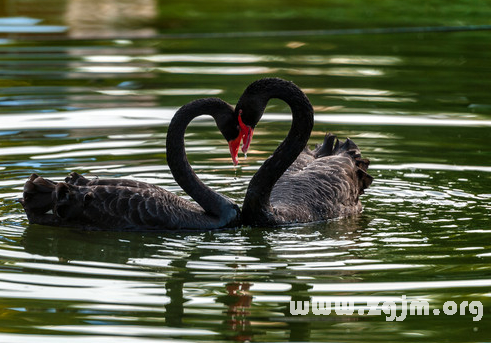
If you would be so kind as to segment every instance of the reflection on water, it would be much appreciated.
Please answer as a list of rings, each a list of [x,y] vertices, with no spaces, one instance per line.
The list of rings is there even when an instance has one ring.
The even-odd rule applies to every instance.
[[[457,240],[445,247],[435,244],[433,254],[427,255],[430,237],[420,241],[413,238],[418,232],[402,231],[379,219],[352,218],[319,225],[285,229],[257,230],[244,229],[235,231],[178,235],[140,235],[136,233],[113,234],[102,232],[87,233],[50,228],[28,227],[17,240],[25,252],[2,251],[12,266],[2,273],[2,297],[17,301],[44,314],[43,319],[33,312],[28,316],[38,333],[57,334],[71,333],[134,337],[173,337],[206,340],[209,335],[233,340],[283,340],[271,332],[288,333],[291,340],[307,340],[318,335],[336,336],[373,328],[373,322],[361,315],[329,317],[325,320],[311,317],[297,317],[289,313],[289,301],[335,299],[340,296],[363,307],[367,301],[394,301],[401,293],[413,300],[428,300],[434,308],[440,308],[447,299],[484,300],[491,280],[465,280],[457,264],[463,258],[471,258],[476,252],[466,248],[464,255],[456,256],[451,251]],[[431,336],[438,334],[438,326],[445,324],[437,317],[424,324],[415,319],[397,324],[401,333],[426,331]],[[378,333],[391,332],[394,322],[385,322],[383,317],[376,320]],[[476,329],[476,336],[483,323],[474,323],[469,315],[457,319]],[[62,326],[55,312],[68,307]],[[23,284],[23,291],[15,297],[17,284]],[[50,307],[51,301],[56,301],[58,307]],[[481,269],[488,266],[480,262]]]
[[[157,4],[155,0],[140,0],[136,2],[129,0],[110,1],[84,0],[69,0],[65,1],[55,0],[46,0],[43,7],[35,0],[12,1],[8,0],[0,4],[0,13],[7,18],[0,18],[0,33],[21,34],[50,34],[58,36],[62,35],[72,38],[91,37],[95,38],[120,36],[135,37],[150,37],[156,34],[156,30],[142,24],[154,21],[157,13]],[[57,24],[69,24],[69,26],[55,25],[46,25],[44,21],[53,22]]]
[[[490,340],[490,256],[491,173],[488,34],[484,33],[357,36],[274,37],[268,38],[162,40],[154,38],[160,28],[215,32],[212,26],[203,31],[200,12],[185,2],[176,7],[176,19],[157,24],[161,7],[170,5],[155,1],[48,1],[45,6],[34,6],[34,0],[1,3],[0,31],[10,33],[0,44],[0,120],[0,342],[58,342],[241,341],[427,341],[478,342]],[[60,181],[72,170],[92,176],[132,178],[154,183],[187,198],[171,177],[165,161],[166,128],[177,108],[198,97],[218,96],[234,104],[247,84],[266,75],[293,79],[307,93],[317,111],[311,144],[320,143],[327,131],[353,139],[372,162],[370,170],[376,181],[363,197],[364,212],[356,217],[298,226],[181,233],[91,232],[30,225],[16,200],[28,175],[33,172]],[[256,131],[249,155],[234,168],[228,155],[228,148],[209,116],[195,120],[186,132],[186,149],[190,162],[203,181],[241,204],[250,178],[289,130],[291,117],[285,104],[273,99]],[[409,316],[403,321],[386,321],[386,315],[368,316],[367,302],[394,301],[400,312],[402,295],[408,300],[428,301],[431,310],[428,316]],[[349,300],[357,306],[353,315],[292,315],[289,301],[314,301]],[[451,316],[432,314],[449,300],[458,303],[480,301],[484,309],[480,322],[468,311]],[[214,8],[217,16],[228,14],[227,4]],[[282,20],[275,17],[261,23],[267,26]],[[23,26],[35,33],[20,33]]]
[[[69,36],[74,38],[85,37],[129,37],[150,37],[156,34],[155,29],[146,27],[138,28],[144,23],[156,20],[157,6],[156,0],[140,0],[136,2],[131,0],[121,0],[109,2],[97,0],[68,0],[64,16],[66,22],[70,23],[70,27]]]

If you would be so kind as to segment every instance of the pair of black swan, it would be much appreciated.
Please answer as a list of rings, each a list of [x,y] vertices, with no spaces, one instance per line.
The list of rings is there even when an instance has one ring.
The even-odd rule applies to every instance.
[[[340,144],[335,136],[327,135],[323,144],[312,151],[306,147],[313,125],[313,109],[307,97],[294,83],[276,78],[267,78],[252,83],[244,92],[235,109],[220,99],[210,98],[193,101],[179,109],[169,125],[166,144],[168,165],[176,181],[197,203],[190,202],[155,185],[124,179],[87,179],[73,172],[62,182],[56,183],[33,174],[24,186],[23,197],[20,201],[26,212],[30,223],[92,229],[117,230],[151,230],[210,229],[245,225],[263,226],[320,221],[361,212],[360,196],[373,180],[366,172],[370,161],[362,159],[358,147],[349,139]],[[212,115],[221,133],[228,142],[233,161],[237,163],[239,144],[243,141],[242,151],[246,152],[251,142],[254,128],[261,118],[270,98],[278,98],[288,103],[292,112],[292,126],[286,138],[259,169],[252,179],[247,190],[242,210],[230,199],[212,190],[200,181],[189,164],[184,150],[184,134],[187,126],[193,118],[203,114]]]

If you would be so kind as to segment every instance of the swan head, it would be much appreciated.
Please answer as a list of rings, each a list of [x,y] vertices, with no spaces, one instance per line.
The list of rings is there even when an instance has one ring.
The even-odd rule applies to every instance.
[[[236,115],[232,108],[232,112],[228,111],[215,119],[218,127],[224,137],[228,143],[230,152],[234,165],[238,165],[238,154],[241,141],[243,141],[242,151],[246,153],[251,141],[253,133],[253,128],[243,122],[240,114]]]
[[[234,165],[238,165],[238,154],[240,145],[243,135],[241,126],[232,106],[220,99],[216,98],[203,99],[212,106],[209,112],[214,118],[218,128],[228,143],[231,157]]]
[[[227,108],[226,111],[219,112],[215,119],[218,127],[224,137],[228,142],[230,154],[232,158],[234,165],[238,165],[238,154],[241,141],[244,141],[242,149],[244,153],[246,153],[252,139],[253,129],[249,126],[243,123],[240,115],[236,116],[233,109]]]
[[[247,92],[247,88],[246,91],[241,98],[238,103],[235,110],[239,124],[240,134],[242,142],[242,152],[247,153],[251,143],[254,131],[255,126],[260,119],[264,111],[264,107],[257,103],[256,102],[254,96],[250,99],[244,96]]]
[[[263,78],[252,83],[248,86],[240,98],[235,108],[235,112],[239,122],[243,142],[242,151],[246,153],[250,145],[255,127],[261,118],[264,112],[269,99],[274,98],[279,98],[288,101],[289,89],[298,89],[298,87],[291,82],[278,78]]]

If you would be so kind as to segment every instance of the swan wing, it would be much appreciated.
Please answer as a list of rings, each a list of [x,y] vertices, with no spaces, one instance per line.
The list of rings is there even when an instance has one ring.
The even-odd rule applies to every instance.
[[[322,146],[318,147],[313,151],[303,152],[288,171],[283,174],[272,190],[270,201],[276,216],[281,217],[283,222],[308,222],[346,216],[360,212],[362,208],[359,197],[372,182],[372,177],[366,173],[369,161],[361,158],[361,154],[357,146],[349,139],[341,144],[332,135],[328,135]]]
[[[191,229],[195,228],[197,221],[201,226],[216,225],[215,218],[206,216],[204,211],[200,206],[163,189],[157,186],[148,184],[148,187],[131,188],[132,180],[120,181],[120,185],[76,185],[65,182],[54,182],[33,174],[25,184],[23,197],[20,201],[24,207],[31,223],[56,226],[74,227],[88,229],[119,230],[145,229],[150,230],[160,229],[175,230],[184,228]]]

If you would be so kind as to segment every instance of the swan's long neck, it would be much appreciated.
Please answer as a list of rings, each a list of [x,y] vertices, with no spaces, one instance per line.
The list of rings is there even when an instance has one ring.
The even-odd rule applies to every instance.
[[[200,115],[205,114],[209,114],[213,116],[215,120],[222,113],[229,113],[233,110],[230,105],[216,98],[209,98],[194,101],[182,107],[177,111],[170,124],[168,129],[166,142],[167,162],[174,178],[184,191],[189,195],[209,214],[221,217],[228,214],[233,215],[233,213],[225,213],[230,211],[234,204],[230,199],[214,191],[203,183],[197,176],[190,165],[185,152],[184,137],[186,129],[191,120]]]
[[[269,200],[272,189],[278,180],[304,149],[310,137],[314,122],[312,105],[303,92],[290,82],[282,82],[278,85],[265,88],[261,101],[264,109],[270,98],[278,98],[284,101],[290,106],[292,113],[292,124],[289,132],[287,136],[274,152],[272,156],[265,161],[251,180],[246,195],[242,212],[244,220],[250,222],[260,222],[269,221],[272,211]]]

